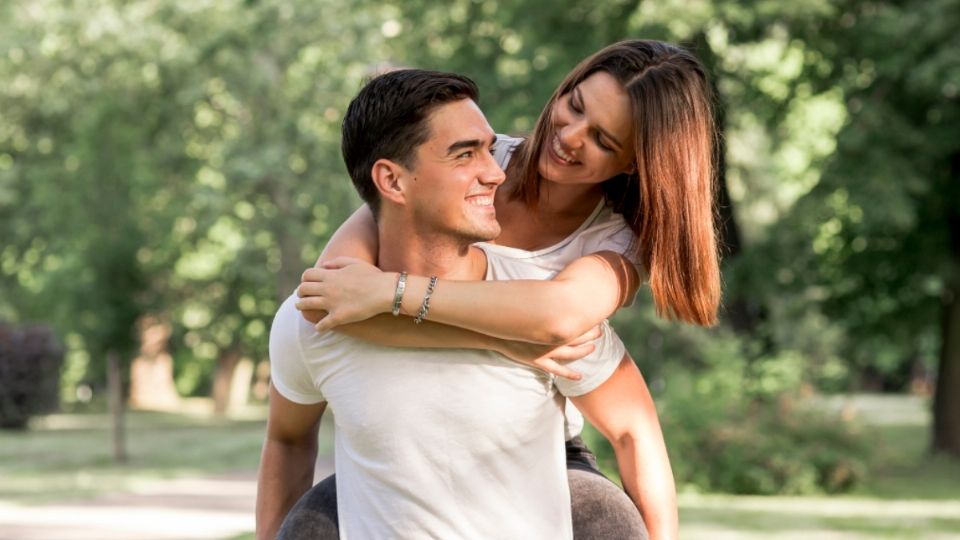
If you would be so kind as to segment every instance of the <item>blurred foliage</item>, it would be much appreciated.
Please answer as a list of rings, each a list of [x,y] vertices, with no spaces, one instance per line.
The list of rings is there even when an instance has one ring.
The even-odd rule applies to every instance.
[[[25,429],[31,416],[56,411],[59,399],[58,385],[60,368],[63,362],[64,350],[49,327],[37,325],[22,327],[0,324],[0,428],[11,429]]]
[[[800,356],[790,354],[745,361],[746,355],[732,342],[719,340],[703,356],[708,365],[697,375],[685,370],[670,370],[670,383],[659,400],[659,408],[678,483],[700,489],[745,494],[803,494],[844,492],[853,488],[864,479],[869,446],[856,426],[842,420],[836,415],[801,408],[805,364]]]
[[[782,423],[767,405],[807,384],[830,392],[865,386],[902,391],[913,377],[931,378],[943,346],[942,306],[959,293],[960,260],[950,249],[953,219],[960,212],[958,91],[960,84],[960,5],[951,0],[773,2],[605,0],[588,4],[571,0],[456,0],[448,3],[309,0],[10,0],[0,6],[0,320],[48,322],[63,336],[68,349],[64,374],[65,396],[80,382],[100,383],[108,350],[129,358],[136,346],[136,321],[148,313],[173,321],[171,348],[181,392],[206,393],[219,358],[235,350],[254,358],[264,358],[271,316],[333,231],[357,204],[338,155],[340,115],[365,77],[386,65],[407,65],[463,72],[478,81],[483,109],[498,132],[528,131],[553,88],[578,61],[610,42],[630,36],[664,39],[689,45],[713,73],[724,149],[722,180],[734,206],[723,215],[740,230],[724,268],[727,307],[748,311],[748,326],[703,330],[656,320],[646,295],[615,318],[619,331],[657,393],[669,397],[685,386],[716,386],[739,396],[730,405],[763,430]]]

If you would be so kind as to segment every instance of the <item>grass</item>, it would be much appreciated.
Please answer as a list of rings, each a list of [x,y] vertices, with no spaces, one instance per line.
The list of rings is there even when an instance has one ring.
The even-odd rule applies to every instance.
[[[256,470],[263,439],[265,409],[252,409],[243,419],[221,419],[208,414],[181,414],[139,411],[127,412],[126,419],[128,462],[116,463],[112,458],[110,419],[107,414],[75,414],[53,415],[35,419],[29,431],[0,433],[0,500],[22,503],[36,503],[67,498],[84,498],[103,493],[124,490],[143,480],[192,476]]]
[[[833,538],[846,540],[887,539],[960,539],[960,462],[945,457],[929,455],[929,415],[925,399],[907,396],[857,396],[826,401],[825,407],[843,407],[855,414],[864,427],[865,434],[874,445],[866,479],[852,493],[840,496],[779,497],[755,497],[685,493],[680,496],[681,520],[685,538],[692,540],[720,538],[768,539]]]
[[[842,496],[782,497],[760,497],[684,492],[679,495],[683,539],[693,540],[723,538],[784,540],[802,538],[854,540],[869,539],[938,539],[960,538],[960,461],[928,456],[929,426],[926,402],[918,398],[890,396],[859,396],[825,401],[823,407],[851,408],[858,417],[874,447],[866,480],[853,492]],[[189,413],[129,412],[127,417],[129,461],[123,465],[112,462],[108,415],[98,413],[52,415],[37,420],[27,432],[0,432],[0,500],[29,504],[80,498],[126,490],[145,480],[255,471],[265,428],[265,409],[260,406],[228,419],[218,419],[200,409]],[[332,453],[330,419],[325,420],[320,452]],[[251,532],[228,540],[252,540]]]

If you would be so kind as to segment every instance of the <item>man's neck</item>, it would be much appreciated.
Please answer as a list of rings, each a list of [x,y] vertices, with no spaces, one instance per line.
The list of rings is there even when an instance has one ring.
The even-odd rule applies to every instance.
[[[415,275],[430,276],[437,276],[443,279],[468,280],[483,280],[486,271],[485,258],[476,248],[471,248],[469,244],[446,236],[424,234],[398,223],[380,223],[378,228],[379,246],[378,263],[381,270],[393,272],[405,271]]]

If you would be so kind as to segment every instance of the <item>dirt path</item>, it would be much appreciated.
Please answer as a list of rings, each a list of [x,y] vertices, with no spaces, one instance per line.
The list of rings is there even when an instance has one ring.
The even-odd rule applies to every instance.
[[[111,494],[84,501],[67,501],[40,505],[22,506],[0,501],[0,540],[190,540],[222,539],[253,531],[256,488],[255,472],[225,476],[151,481],[136,485],[126,492]],[[317,465],[317,478],[323,478],[334,470],[331,458],[322,458]]]

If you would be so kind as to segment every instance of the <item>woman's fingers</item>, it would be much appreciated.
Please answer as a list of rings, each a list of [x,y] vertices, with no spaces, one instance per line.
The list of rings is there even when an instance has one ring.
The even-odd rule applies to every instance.
[[[546,358],[541,361],[538,366],[541,369],[556,376],[566,378],[572,380],[579,380],[582,376],[580,373],[564,366],[550,358]]]
[[[295,307],[301,311],[326,311],[328,307],[325,297],[319,296],[305,296],[307,297],[302,297],[296,302]]]
[[[568,345],[559,347],[547,355],[549,358],[558,362],[566,363],[578,360],[592,353],[596,348],[595,344],[590,342],[574,346]]]
[[[358,259],[347,257],[338,257],[328,261],[321,263],[321,268],[331,270],[342,268],[349,265],[365,262]]]
[[[318,321],[315,327],[318,332],[321,332],[329,330],[337,326],[335,319],[332,315],[328,314]]]
[[[325,274],[328,271],[323,268],[312,267],[307,269],[302,273],[301,278],[301,282],[322,282]]]
[[[566,345],[569,346],[578,346],[587,343],[591,342],[601,337],[602,333],[602,329],[601,325],[597,325],[592,328]]]
[[[302,317],[311,323],[315,325],[317,323],[327,315],[327,311],[317,310],[302,310],[301,313]]]
[[[324,296],[324,284],[322,283],[311,281],[303,282],[297,287],[297,294],[299,298],[316,297]]]
[[[578,360],[592,353],[596,347],[591,341],[577,346],[568,345],[562,346],[555,349],[543,357],[534,362],[537,367],[556,376],[562,377],[573,380],[580,380],[582,375],[578,372],[565,366],[566,363]]]

